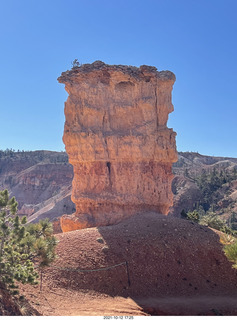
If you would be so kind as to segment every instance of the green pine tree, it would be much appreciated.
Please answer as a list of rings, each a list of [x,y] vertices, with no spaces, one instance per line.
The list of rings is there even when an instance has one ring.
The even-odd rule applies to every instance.
[[[56,241],[52,231],[52,226],[48,220],[42,221],[35,225],[30,225],[26,226],[27,220],[24,216],[21,220],[17,214],[17,202],[15,197],[9,198],[8,190],[0,191],[0,286],[14,294],[18,294],[17,289],[16,281],[24,283],[36,284],[38,276],[35,266],[42,268],[50,264],[55,258],[55,251]]]

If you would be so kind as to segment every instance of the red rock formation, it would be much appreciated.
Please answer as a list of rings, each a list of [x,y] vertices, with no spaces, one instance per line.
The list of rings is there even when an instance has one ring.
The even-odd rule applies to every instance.
[[[99,61],[90,64],[86,64],[63,73],[58,79],[59,83],[64,83],[69,96],[65,105],[65,115],[66,119],[63,139],[69,158],[69,162],[74,166],[74,174],[72,199],[76,206],[76,214],[69,216],[63,216],[60,221],[63,232],[88,227],[113,224],[139,212],[153,211],[163,214],[167,214],[172,203],[173,196],[171,191],[172,171],[172,163],[177,161],[177,156],[175,140],[176,133],[167,127],[168,114],[174,110],[171,100],[171,93],[175,78],[174,74],[168,71],[158,72],[156,68],[147,66],[136,67],[116,65],[107,65]]]

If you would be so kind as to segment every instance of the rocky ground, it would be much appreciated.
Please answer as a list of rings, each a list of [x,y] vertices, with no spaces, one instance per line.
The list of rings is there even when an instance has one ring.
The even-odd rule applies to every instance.
[[[188,221],[172,217],[150,213],[133,217],[117,225],[79,230],[57,235],[58,243],[57,252],[58,258],[53,265],[44,272],[42,292],[38,287],[23,286],[22,291],[35,309],[43,315],[143,315],[147,314],[162,315],[237,315],[236,299],[237,295],[237,274],[225,257],[218,236],[211,230]]]
[[[14,297],[8,293],[8,292],[4,287],[2,283],[0,283],[0,316],[37,316],[41,314],[26,300],[27,299],[22,300],[18,297]]]

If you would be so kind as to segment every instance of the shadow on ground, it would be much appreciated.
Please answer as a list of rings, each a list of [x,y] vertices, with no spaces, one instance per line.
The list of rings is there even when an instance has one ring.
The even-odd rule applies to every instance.
[[[75,291],[92,291],[114,297],[120,296],[125,298],[130,297],[147,312],[151,314],[177,315],[186,314],[192,315],[203,314],[216,314],[233,315],[237,314],[234,299],[237,295],[237,283],[236,272],[228,261],[223,253],[219,238],[215,233],[207,228],[188,221],[172,217],[159,215],[154,213],[145,213],[132,217],[116,225],[89,229],[79,230],[58,235],[59,240],[58,249],[58,258],[53,268],[49,268],[45,275],[53,289],[59,287]]]

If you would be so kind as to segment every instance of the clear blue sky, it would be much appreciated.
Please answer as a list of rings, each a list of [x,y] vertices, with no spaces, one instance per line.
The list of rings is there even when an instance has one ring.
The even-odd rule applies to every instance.
[[[71,61],[76,58],[82,63],[90,63],[96,60],[101,60],[109,64],[122,64],[138,66],[145,64],[155,66],[160,70],[169,70],[175,73],[176,77],[173,93],[173,102],[175,110],[170,116],[168,126],[173,128],[177,133],[177,147],[179,151],[197,151],[201,154],[223,156],[237,157],[237,110],[236,106],[237,90],[237,0],[39,0],[0,0],[0,68],[1,72],[0,83],[0,149],[10,148],[23,150],[65,150],[62,140],[64,121],[64,103],[67,97],[63,84],[57,83],[57,77],[64,71],[71,68]]]

